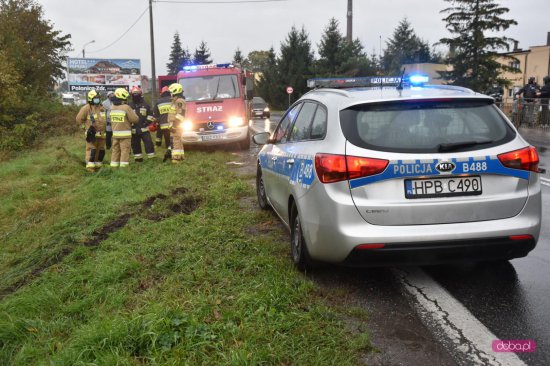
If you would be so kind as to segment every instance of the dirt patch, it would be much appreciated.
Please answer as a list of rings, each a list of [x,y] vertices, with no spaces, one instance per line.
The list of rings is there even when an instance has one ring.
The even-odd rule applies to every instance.
[[[198,199],[194,197],[186,197],[179,202],[175,204],[170,205],[169,208],[173,213],[180,214],[178,213],[190,214],[197,209],[201,201]]]
[[[148,209],[152,207],[155,202],[155,201],[160,200],[166,199],[168,197],[164,194],[160,193],[160,194],[150,197],[143,202],[142,205],[142,206],[144,209]]]
[[[114,220],[105,225],[100,229],[94,232],[91,239],[87,240],[83,245],[88,246],[97,246],[103,241],[107,239],[111,233],[118,231],[126,225],[132,216],[133,215],[128,213],[120,216]]]

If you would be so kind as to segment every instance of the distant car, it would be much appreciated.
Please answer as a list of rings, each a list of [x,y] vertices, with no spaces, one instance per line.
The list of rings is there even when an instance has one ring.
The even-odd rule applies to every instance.
[[[504,114],[495,106],[493,98],[460,87],[415,85],[399,90],[394,87],[367,87],[391,82],[385,78],[365,79],[356,78],[339,80],[327,79],[309,81],[316,89],[306,94],[290,107],[270,137],[268,133],[257,134],[252,139],[258,144],[265,144],[259,153],[257,164],[257,194],[260,208],[272,208],[291,232],[291,259],[300,270],[308,268],[314,260],[363,266],[383,266],[397,263],[428,264],[463,261],[506,260],[527,255],[536,245],[541,227],[541,196],[537,152],[520,135]],[[355,87],[345,88],[348,83]]]
[[[268,106],[264,99],[260,97],[254,97],[251,102],[251,117],[254,118],[270,118],[270,111]]]

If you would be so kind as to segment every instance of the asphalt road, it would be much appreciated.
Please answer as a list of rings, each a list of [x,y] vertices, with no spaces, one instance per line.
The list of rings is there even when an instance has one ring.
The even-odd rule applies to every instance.
[[[550,209],[546,203],[550,201],[550,173],[540,175],[543,180],[543,221],[540,239],[537,246],[527,257],[496,264],[481,263],[466,265],[454,265],[362,270],[351,270],[343,268],[333,268],[313,274],[312,278],[327,289],[347,288],[353,297],[379,319],[368,324],[374,344],[381,350],[380,357],[368,361],[375,364],[444,364],[461,364],[522,365],[550,365],[550,225],[546,219],[550,214]],[[534,353],[496,354],[491,350],[491,342],[496,339],[507,340],[534,340],[538,346]],[[281,116],[274,115],[271,120],[254,120],[251,126],[255,131],[271,131]],[[542,168],[550,169],[550,139],[547,146],[540,142],[532,143],[538,146]]]

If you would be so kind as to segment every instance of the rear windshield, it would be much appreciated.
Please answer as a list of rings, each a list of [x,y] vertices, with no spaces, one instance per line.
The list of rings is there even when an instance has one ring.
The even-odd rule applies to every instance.
[[[510,141],[515,137],[515,133],[490,101],[474,101],[463,100],[459,101],[413,101],[370,104],[364,104],[351,107],[340,112],[341,127],[345,136],[352,144],[364,148],[382,151],[395,152],[414,152],[421,153],[451,151],[466,151],[494,146]]]

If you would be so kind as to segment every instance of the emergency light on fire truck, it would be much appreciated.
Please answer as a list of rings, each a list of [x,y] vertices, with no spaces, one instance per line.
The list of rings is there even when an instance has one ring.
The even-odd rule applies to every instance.
[[[222,63],[220,64],[213,64],[197,65],[193,65],[185,66],[181,69],[185,72],[191,72],[199,70],[213,69],[218,68],[232,68],[236,67],[233,64],[229,63]]]
[[[398,86],[401,81],[401,76],[391,76],[387,77],[374,76],[370,77],[342,78],[316,78],[307,80],[307,86],[310,88],[346,88],[369,87],[394,86]],[[429,76],[418,74],[413,74],[404,76],[402,81],[404,86],[413,86],[411,87],[421,86],[429,82]]]

